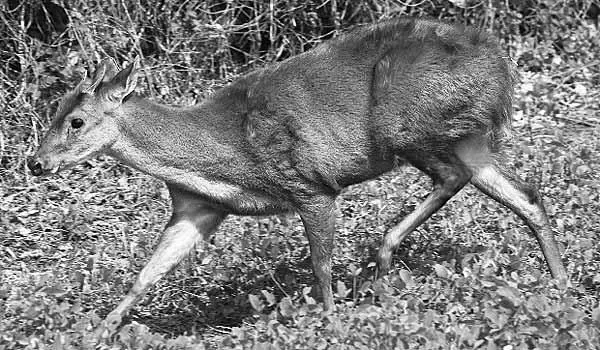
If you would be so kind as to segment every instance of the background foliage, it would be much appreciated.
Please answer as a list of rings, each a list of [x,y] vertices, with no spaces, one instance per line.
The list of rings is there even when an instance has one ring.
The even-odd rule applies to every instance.
[[[600,239],[599,122],[598,1],[586,0],[372,0],[284,1],[108,0],[103,2],[12,0],[0,3],[0,267],[0,349],[158,348],[313,349],[474,349],[594,349],[600,342],[600,256],[597,243]],[[216,235],[166,279],[157,285],[132,313],[129,324],[113,337],[97,337],[92,330],[125,292],[150,254],[169,212],[168,196],[161,183],[109,159],[98,159],[51,178],[32,178],[25,169],[26,156],[32,154],[62,95],[79,81],[84,70],[106,55],[125,63],[140,55],[145,73],[140,92],[167,103],[192,104],[247,70],[297,54],[353,25],[401,15],[428,16],[480,27],[496,34],[520,68],[521,80],[515,101],[515,141],[506,150],[523,177],[540,184],[573,286],[558,286],[550,279],[539,248],[519,219],[469,187],[405,241],[396,255],[395,270],[383,280],[373,281],[373,258],[384,230],[408,212],[428,194],[429,183],[413,169],[405,169],[348,189],[339,201],[337,246],[334,261],[334,280],[339,311],[327,316],[315,302],[309,287],[312,282],[308,249],[298,217],[230,218]]]

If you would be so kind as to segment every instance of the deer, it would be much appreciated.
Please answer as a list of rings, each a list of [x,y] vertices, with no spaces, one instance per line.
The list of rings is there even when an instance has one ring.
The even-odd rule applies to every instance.
[[[430,177],[434,187],[424,201],[384,234],[377,256],[377,276],[383,276],[391,270],[392,255],[403,239],[469,183],[522,218],[538,241],[553,279],[569,280],[541,197],[535,185],[523,181],[510,166],[501,146],[510,139],[513,92],[516,81],[515,66],[493,36],[478,29],[429,19],[400,18],[358,27],[291,58],[249,72],[192,106],[167,106],[135,94],[140,68],[139,57],[122,70],[113,58],[105,58],[61,102],[40,147],[27,163],[32,175],[54,174],[102,153],[165,182],[172,200],[172,214],[152,255],[128,293],[105,319],[106,324],[116,328],[135,303],[160,279],[188,255],[198,241],[210,238],[228,215],[270,215],[296,212],[302,221],[309,245],[313,272],[325,311],[334,309],[331,270],[334,243],[336,199],[344,188],[376,177],[404,165],[412,165]]]

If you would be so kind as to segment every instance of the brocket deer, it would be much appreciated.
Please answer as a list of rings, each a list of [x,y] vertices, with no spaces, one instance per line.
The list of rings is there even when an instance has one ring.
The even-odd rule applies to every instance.
[[[139,67],[137,60],[121,71],[111,59],[102,60],[92,78],[85,78],[74,91],[65,96],[39,150],[27,164],[34,175],[57,172],[102,152],[166,182],[172,198],[173,214],[154,253],[128,294],[107,318],[108,324],[117,325],[134,303],[158,280],[180,262],[199,238],[211,235],[228,214],[253,215],[298,212],[309,240],[313,271],[326,309],[334,308],[331,280],[331,258],[335,230],[334,203],[343,188],[375,177],[407,162],[431,177],[434,191],[384,237],[378,256],[378,271],[383,274],[390,269],[391,255],[402,239],[428,218],[469,182],[486,194],[511,209],[527,223],[537,239],[554,278],[568,279],[539,193],[509,170],[498,147],[510,128],[514,74],[509,58],[488,35],[479,31],[429,20],[398,19],[358,28],[322,44],[312,50],[245,75],[197,105],[183,108],[166,106],[134,95]]]

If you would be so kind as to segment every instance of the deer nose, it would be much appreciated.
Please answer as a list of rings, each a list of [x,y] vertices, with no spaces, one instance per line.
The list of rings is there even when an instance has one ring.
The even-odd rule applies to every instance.
[[[31,172],[34,176],[38,176],[42,174],[43,172],[42,164],[37,160],[34,158],[30,158],[27,163],[27,165]]]

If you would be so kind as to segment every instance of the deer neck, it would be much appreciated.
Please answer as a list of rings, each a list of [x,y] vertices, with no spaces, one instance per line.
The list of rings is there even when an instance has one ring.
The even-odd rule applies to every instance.
[[[189,108],[179,108],[159,104],[140,98],[134,97],[122,105],[120,112],[115,116],[120,129],[120,138],[112,145],[109,154],[128,165],[158,178],[170,184],[174,184],[192,191],[212,196],[227,196],[238,191],[238,187],[229,182],[231,165],[241,162],[238,150],[240,146],[235,144],[242,136],[236,135],[240,118],[235,110],[226,110],[211,101]]]

